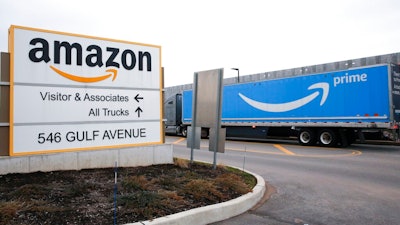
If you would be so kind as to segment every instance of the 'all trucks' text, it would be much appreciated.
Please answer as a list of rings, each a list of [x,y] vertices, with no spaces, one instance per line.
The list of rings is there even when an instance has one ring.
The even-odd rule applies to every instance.
[[[91,108],[89,111],[88,117],[89,116],[101,116],[99,115],[108,116],[129,116],[129,110],[123,109],[122,108],[115,110],[116,109],[102,108]]]

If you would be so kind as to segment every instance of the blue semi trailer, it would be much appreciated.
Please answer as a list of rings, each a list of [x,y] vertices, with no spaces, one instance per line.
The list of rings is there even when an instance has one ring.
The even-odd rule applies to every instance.
[[[398,136],[398,126],[400,119],[400,74],[398,65],[383,64],[336,71],[284,78],[226,85],[223,87],[222,114],[222,126],[226,128],[226,136],[238,138],[263,139],[274,136],[295,136],[301,145],[346,146],[352,143],[358,138],[363,139],[371,133],[379,133],[396,140]],[[191,124],[192,112],[192,90],[186,90],[169,98],[165,103],[166,131],[186,136],[187,128]],[[201,132],[203,137],[208,136],[208,128],[204,127]]]

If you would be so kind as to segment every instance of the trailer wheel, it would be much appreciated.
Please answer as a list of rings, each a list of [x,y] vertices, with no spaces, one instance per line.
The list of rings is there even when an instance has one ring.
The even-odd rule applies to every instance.
[[[185,126],[181,128],[181,133],[183,137],[187,137],[187,127]]]
[[[331,129],[322,129],[319,133],[319,141],[322,146],[327,146],[331,147],[336,146],[337,142],[337,136],[335,132]]]
[[[306,146],[310,146],[315,145],[316,141],[316,136],[314,130],[306,128],[305,129],[301,129],[298,135],[298,140],[300,144]]]
[[[181,129],[183,129],[179,126],[177,126],[175,130],[175,134],[177,135],[181,135],[182,134]]]
[[[205,128],[202,128],[201,131],[201,138],[205,139],[206,138],[209,136],[209,130]]]

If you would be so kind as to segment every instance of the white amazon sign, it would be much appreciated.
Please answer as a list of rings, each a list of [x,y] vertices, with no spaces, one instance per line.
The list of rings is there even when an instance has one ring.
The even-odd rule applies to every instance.
[[[35,154],[51,152],[83,150],[153,144],[162,142],[162,107],[161,50],[160,46],[81,35],[16,26],[11,26],[9,36],[11,72],[10,83],[11,94],[10,121],[10,155]]]

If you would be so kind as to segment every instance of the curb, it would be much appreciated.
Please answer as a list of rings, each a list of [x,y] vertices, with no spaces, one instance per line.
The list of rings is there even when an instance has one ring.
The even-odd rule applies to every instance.
[[[253,207],[263,198],[266,188],[264,179],[260,176],[251,172],[245,170],[245,172],[250,174],[256,177],[257,181],[256,185],[251,192],[237,198],[225,202],[207,206],[193,209],[178,213],[150,220],[132,223],[124,224],[127,225],[181,225],[194,224],[203,225],[212,223],[224,220],[241,214],[249,210]]]

